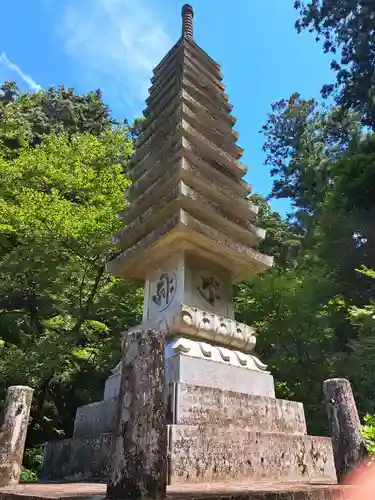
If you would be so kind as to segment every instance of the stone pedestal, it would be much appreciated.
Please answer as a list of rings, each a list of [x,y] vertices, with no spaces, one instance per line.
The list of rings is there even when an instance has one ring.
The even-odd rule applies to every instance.
[[[29,421],[30,410],[32,401],[33,389],[26,386],[13,386],[8,388],[4,406],[0,419],[0,486],[11,486],[19,482],[26,438]]]

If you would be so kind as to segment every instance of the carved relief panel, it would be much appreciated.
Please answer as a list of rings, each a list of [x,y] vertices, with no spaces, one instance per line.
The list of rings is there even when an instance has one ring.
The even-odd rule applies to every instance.
[[[167,262],[165,266],[160,267],[150,274],[146,281],[145,288],[144,315],[143,321],[155,319],[159,319],[174,306],[183,302],[184,288],[184,268],[182,259],[177,258]]]
[[[204,302],[207,305],[211,308],[220,307],[223,300],[225,294],[222,281],[213,273],[207,270],[200,270],[196,272],[193,272],[194,286],[200,297]]]
[[[185,280],[186,284],[185,291],[186,299],[185,303],[229,318],[233,318],[233,310],[231,300],[231,285],[229,277],[219,271],[208,266],[200,265],[193,262],[187,262],[185,270]]]
[[[167,309],[173,301],[178,283],[177,277],[175,272],[171,271],[165,271],[167,272],[162,272],[157,280],[153,282],[153,286],[151,292],[151,300],[153,308],[161,312]]]

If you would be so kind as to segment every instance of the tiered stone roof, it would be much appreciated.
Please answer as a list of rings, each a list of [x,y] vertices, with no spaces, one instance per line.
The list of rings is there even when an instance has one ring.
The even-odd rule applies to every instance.
[[[183,8],[183,35],[155,69],[144,114],[145,118],[141,134],[137,142],[132,167],[128,174],[133,183],[125,195],[129,203],[122,216],[126,226],[118,236],[117,240],[122,252],[107,268],[117,276],[143,282],[148,269],[163,261],[172,253],[180,250],[198,255],[232,271],[233,283],[269,268],[273,259],[253,249],[264,237],[265,231],[255,226],[253,222],[259,208],[246,198],[251,191],[251,186],[241,179],[248,169],[240,161],[243,151],[236,143],[238,136],[233,127],[236,121],[231,114],[232,107],[225,92],[219,65],[201,49],[193,39],[192,10],[188,5]]]

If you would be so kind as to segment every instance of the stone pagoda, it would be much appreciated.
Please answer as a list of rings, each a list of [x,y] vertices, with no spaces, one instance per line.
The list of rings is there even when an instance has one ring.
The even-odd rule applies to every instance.
[[[272,258],[254,249],[265,236],[265,231],[253,224],[259,209],[248,198],[252,187],[241,179],[248,170],[240,161],[243,151],[236,143],[238,137],[233,128],[235,122],[222,79],[219,65],[198,46],[193,37],[193,8],[186,4],[182,11],[182,36],[155,69],[144,115],[145,119],[132,166],[128,174],[132,182],[126,194],[128,202],[122,215],[125,227],[117,237],[120,252],[117,258],[108,264],[108,271],[115,276],[141,283],[145,286],[143,324],[125,335],[125,344],[135,331],[163,332],[165,342],[161,351],[163,382],[168,403],[166,422],[161,418],[167,436],[165,458],[168,465],[168,484],[234,481],[269,481],[335,483],[336,478],[330,438],[308,437],[302,403],[275,399],[274,381],[265,364],[253,353],[256,343],[256,330],[235,320],[232,299],[232,285],[272,267]],[[106,477],[113,441],[119,438],[119,428],[126,429],[131,411],[123,411],[127,395],[119,386],[127,383],[119,365],[107,381],[103,401],[78,409],[73,439],[46,444],[45,478],[71,477]],[[119,398],[122,409],[116,414]]]

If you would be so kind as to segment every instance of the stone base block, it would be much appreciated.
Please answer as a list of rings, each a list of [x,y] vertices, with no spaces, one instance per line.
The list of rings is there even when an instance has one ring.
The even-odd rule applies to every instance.
[[[204,359],[192,357],[179,353],[171,357],[166,358],[166,370],[165,374],[167,383],[173,382],[207,387],[246,394],[251,394],[270,397],[275,397],[273,376],[266,372],[251,370]]]
[[[86,438],[94,436],[96,437],[102,434],[115,432],[116,428],[117,409],[118,403],[118,398],[112,398],[98,402],[97,402],[77,408],[73,438]]]
[[[112,444],[114,440],[114,434],[103,434],[100,436],[87,438],[69,439],[58,441],[47,442],[44,449],[44,461],[42,475],[42,480],[58,480],[58,479],[82,481],[87,480],[107,480],[110,464],[112,452]]]
[[[105,383],[104,395],[103,399],[106,400],[116,398],[118,399],[121,380],[121,374],[120,370],[118,370],[109,377],[107,379]]]
[[[171,425],[169,429],[170,449],[169,478],[170,484],[190,483],[233,482],[256,482],[269,481],[332,484],[337,483],[330,437],[324,438],[278,433],[264,433],[210,426]]]
[[[172,383],[169,387],[171,396],[172,424],[197,425],[214,425],[226,427],[273,433],[278,432],[294,434],[307,434],[303,404],[291,401],[279,400],[270,397],[247,394],[200,386],[196,386],[180,383]]]

